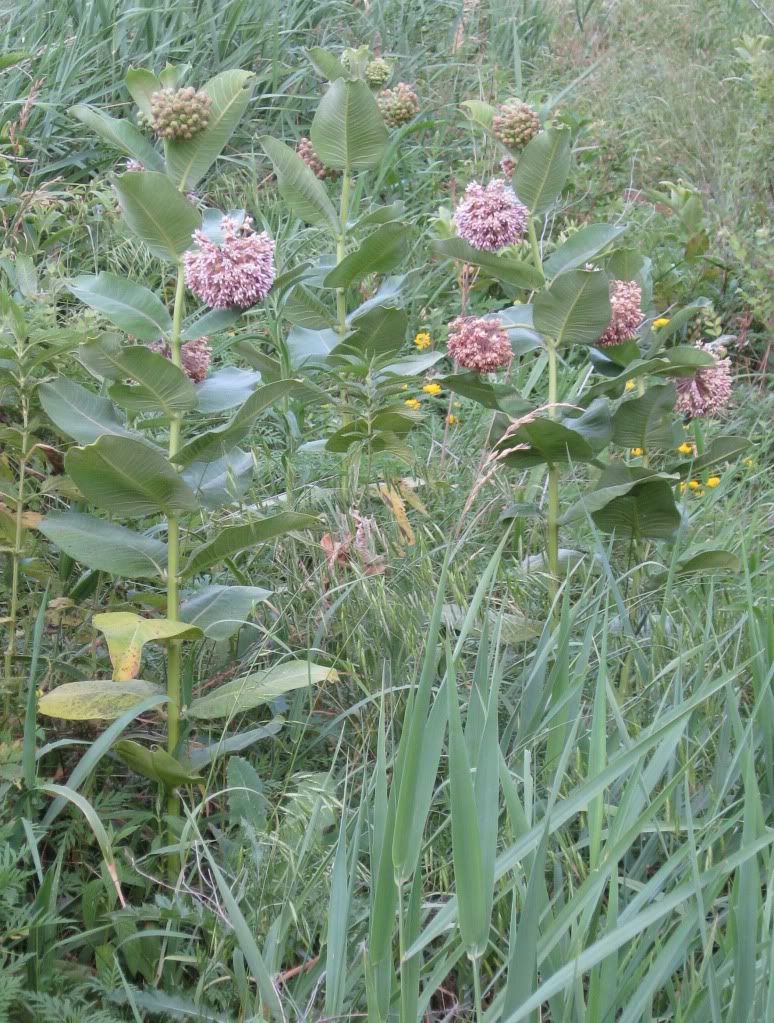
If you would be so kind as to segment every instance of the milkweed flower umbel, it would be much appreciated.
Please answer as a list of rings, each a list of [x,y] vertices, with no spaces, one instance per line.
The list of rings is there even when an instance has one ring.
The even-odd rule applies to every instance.
[[[644,318],[641,307],[642,291],[639,285],[632,281],[623,281],[613,280],[610,285],[611,318],[607,327],[600,337],[598,344],[603,347],[620,344],[634,336],[637,328]]]
[[[503,180],[495,179],[485,186],[473,181],[467,187],[463,199],[455,211],[453,220],[460,237],[479,250],[496,252],[522,239],[527,225],[528,209],[518,201],[514,191]]]
[[[527,104],[516,99],[512,99],[498,107],[492,121],[492,132],[503,143],[513,149],[519,149],[525,146],[540,130],[540,122],[539,117],[535,110]]]
[[[677,394],[675,409],[678,413],[693,418],[714,415],[728,405],[732,391],[732,381],[730,360],[726,357],[718,356],[701,343],[696,346],[702,351],[709,351],[715,361],[713,366],[701,367],[690,377],[678,379],[676,383]]]
[[[463,368],[479,373],[489,373],[508,366],[513,358],[513,352],[507,334],[499,320],[468,316],[460,316],[450,323],[447,345],[449,356]]]
[[[224,216],[221,221],[222,243],[213,242],[199,229],[193,235],[197,248],[183,254],[187,287],[203,302],[212,308],[247,309],[265,298],[271,288],[275,277],[274,254],[275,244],[267,232],[256,233],[251,226],[251,218],[246,217],[241,222],[235,218]]]

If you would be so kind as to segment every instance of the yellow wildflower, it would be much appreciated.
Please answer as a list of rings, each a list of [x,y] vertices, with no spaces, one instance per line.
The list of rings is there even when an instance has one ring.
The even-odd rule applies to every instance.
[[[425,332],[420,332],[415,335],[414,342],[417,349],[421,351],[427,349],[431,344],[431,338],[429,333]]]
[[[421,406],[421,402],[416,398],[411,398],[404,402],[405,406],[412,410],[418,410]]]
[[[453,407],[456,408],[460,408],[462,404],[460,401],[454,401],[453,403]]]
[[[743,460],[743,465],[747,467],[751,467],[755,464],[753,458],[747,458]]]
[[[426,384],[422,387],[423,392],[429,395],[435,396],[441,393],[442,389],[441,385],[435,382],[430,383]]]
[[[630,449],[631,456],[639,457],[644,454],[644,449],[637,447]]]
[[[659,317],[653,321],[653,329],[659,329],[665,326],[670,322],[670,318],[663,317]]]
[[[694,448],[692,444],[688,442],[683,442],[677,449],[678,452],[682,454],[691,455],[694,453]]]
[[[694,491],[699,490],[701,485],[697,480],[692,480],[688,482],[688,488]]]
[[[407,383],[405,383],[401,385],[401,390],[405,391],[408,390],[409,386]]]
[[[706,485],[710,488],[714,488],[718,486],[721,481],[721,477],[716,475],[708,477]]]
[[[636,385],[635,380],[627,380],[625,386],[625,391],[631,391],[635,389]]]
[[[446,418],[447,425],[456,425],[459,421],[457,417],[453,414],[449,414]]]

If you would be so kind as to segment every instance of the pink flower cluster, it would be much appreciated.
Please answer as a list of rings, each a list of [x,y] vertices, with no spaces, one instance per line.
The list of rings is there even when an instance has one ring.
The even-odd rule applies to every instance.
[[[495,179],[485,186],[473,181],[467,186],[464,197],[455,212],[453,220],[459,235],[473,247],[480,250],[496,252],[522,239],[527,225],[528,209],[518,201],[514,191],[502,179]]]
[[[275,244],[267,232],[255,233],[250,217],[241,221],[225,215],[220,223],[224,239],[220,244],[210,241],[202,230],[198,230],[192,235],[198,247],[184,254],[184,261],[187,286],[201,301],[212,308],[227,308],[246,309],[264,299],[272,286],[275,277],[274,254]]]
[[[447,346],[449,356],[463,368],[479,373],[489,373],[508,366],[513,358],[513,352],[507,334],[499,320],[470,316],[461,316],[450,322]]]
[[[211,349],[207,337],[200,338],[183,344],[181,350],[181,357],[182,367],[187,376],[195,383],[201,383],[207,378],[211,356]],[[171,359],[171,349],[164,341],[156,341],[147,346],[150,350],[162,355],[167,359]]]
[[[691,377],[681,378],[676,381],[677,398],[675,404],[675,409],[678,413],[693,418],[716,414],[729,404],[732,391],[732,380],[730,360],[716,354],[700,343],[696,346],[703,351],[710,351],[715,361],[715,365],[698,369]]]
[[[641,308],[642,292],[640,286],[634,282],[613,280],[610,285],[611,318],[607,327],[600,337],[598,344],[603,347],[620,344],[634,336],[637,328],[643,319],[643,313]]]

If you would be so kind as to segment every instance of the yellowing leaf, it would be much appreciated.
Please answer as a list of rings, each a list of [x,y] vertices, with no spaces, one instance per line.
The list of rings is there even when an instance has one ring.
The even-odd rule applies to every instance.
[[[136,678],[139,671],[143,646],[148,642],[201,638],[203,632],[197,627],[181,622],[175,622],[164,619],[147,619],[131,612],[113,612],[94,615],[93,620],[94,626],[104,633],[108,646],[109,655],[114,669],[113,676],[114,680],[128,680]]]
[[[402,536],[408,545],[414,545],[416,541],[415,535],[407,516],[405,504],[399,493],[394,489],[386,485],[382,485],[379,489],[380,496],[391,511],[395,519]]]

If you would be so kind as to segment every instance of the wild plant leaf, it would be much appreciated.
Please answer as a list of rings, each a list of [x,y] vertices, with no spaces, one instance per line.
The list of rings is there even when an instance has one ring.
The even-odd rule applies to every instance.
[[[694,459],[682,460],[669,466],[668,472],[677,474],[683,479],[728,461],[732,461],[738,457],[751,446],[751,439],[742,435],[724,435],[714,438],[709,444],[705,452]]]
[[[353,323],[354,330],[346,339],[345,346],[357,349],[360,353],[368,355],[374,354],[381,355],[396,351],[404,344],[408,327],[408,317],[404,310],[391,307],[380,307],[372,309],[357,318]]]
[[[44,694],[38,702],[38,710],[46,716],[75,721],[94,720],[112,720],[150,697],[163,694],[161,687],[147,681],[135,679],[131,681],[94,680],[66,683]]]
[[[208,639],[219,641],[227,639],[239,630],[246,621],[256,603],[267,599],[271,594],[270,590],[252,586],[229,586],[213,584],[202,588],[183,602],[180,608],[180,617],[183,621],[200,628]]]
[[[264,134],[260,139],[260,143],[272,162],[277,178],[277,183],[280,193],[296,215],[307,223],[325,225],[335,237],[341,232],[341,223],[324,185],[296,152],[283,143]]]
[[[151,101],[152,95],[162,88],[162,84],[154,73],[145,68],[137,68],[131,67],[124,78],[127,89],[135,102],[139,110],[148,117],[152,116]]]
[[[226,366],[211,375],[196,387],[195,394],[198,408],[201,412],[212,413],[227,411],[243,404],[257,388],[261,381],[261,374],[253,370],[247,370],[231,366]]]
[[[107,316],[119,328],[143,341],[156,341],[172,329],[172,320],[166,307],[153,292],[139,284],[103,271],[96,275],[80,275],[69,286],[69,290],[84,303]]]
[[[176,188],[166,175],[155,172],[127,172],[116,179],[115,187],[124,218],[129,228],[148,248],[153,254],[162,259],[175,262],[193,243],[192,233],[200,226],[201,217],[198,211]]]
[[[308,58],[317,72],[323,77],[330,81],[334,81],[338,78],[346,78],[347,74],[345,69],[338,58],[332,53],[321,47],[311,47],[305,51]]]
[[[624,401],[619,407],[613,417],[613,442],[631,448],[638,448],[649,451],[659,448],[672,450],[679,445],[682,432],[674,417],[675,388],[673,384],[653,385],[640,397]]]
[[[142,441],[126,437],[103,436],[94,443],[82,448],[70,448],[65,460],[67,470],[83,495],[91,503],[126,518],[143,517],[161,512],[171,515],[193,511],[198,507],[194,493],[163,454]]]
[[[584,518],[588,513],[597,527],[606,533],[615,533],[618,538],[672,539],[680,523],[680,513],[675,503],[672,482],[666,474],[623,465],[611,465],[606,468],[597,481],[594,489],[587,493],[564,514],[562,523]]]
[[[458,260],[473,266],[481,267],[492,277],[498,280],[526,290],[540,289],[544,284],[543,274],[532,265],[511,255],[488,252],[474,248],[462,238],[450,238],[433,241],[433,249],[441,255]]]
[[[184,468],[181,475],[194,491],[198,502],[206,508],[215,509],[242,499],[248,491],[254,467],[253,453],[234,448],[225,456],[210,462],[194,462]]]
[[[188,708],[188,715],[193,718],[209,720],[230,717],[270,702],[285,693],[339,679],[334,669],[303,661],[288,661],[265,670],[256,672],[244,677],[231,680],[218,688],[194,700]]]
[[[582,266],[599,255],[626,231],[626,225],[588,224],[581,228],[553,251],[543,265],[547,277],[553,277],[567,270]]]
[[[162,355],[142,346],[131,346],[123,349],[118,356],[118,363],[121,369],[135,384],[116,382],[109,389],[110,396],[121,407],[134,414],[160,412],[169,419],[183,413],[191,411],[197,407],[197,394],[192,383],[183,371]]]
[[[75,560],[90,568],[129,578],[160,578],[166,570],[167,558],[167,545],[155,538],[80,512],[69,511],[65,512],[50,512],[37,527],[51,542]]]
[[[138,437],[134,431],[129,430],[114,404],[108,398],[97,395],[75,382],[63,376],[51,382],[41,384],[38,389],[39,400],[44,411],[59,430],[81,444],[90,444],[105,435],[125,437]]]
[[[336,347],[341,341],[341,335],[333,329],[308,329],[298,326],[294,326],[287,336],[286,343],[292,368],[296,370],[306,364],[323,361]]]
[[[567,127],[548,127],[531,140],[520,155],[513,178],[514,187],[520,201],[526,205],[533,216],[539,216],[551,208],[563,190],[569,173],[571,156],[571,133]]]
[[[185,622],[145,618],[130,611],[100,613],[92,617],[93,626],[103,633],[108,647],[108,652],[114,669],[113,678],[122,681],[136,678],[139,672],[143,647],[147,642],[166,642],[170,640],[187,640],[200,638],[202,633],[201,629]]]
[[[405,224],[392,222],[383,225],[366,237],[355,250],[350,253],[327,274],[323,284],[328,288],[346,288],[356,281],[372,273],[384,273],[394,269],[403,258],[407,251],[411,233]]]
[[[215,461],[228,455],[250,432],[257,417],[275,402],[292,393],[301,383],[296,379],[286,379],[273,382],[255,390],[228,422],[221,426],[203,432],[183,446],[181,450],[173,457],[177,465],[188,466],[195,462]]]
[[[523,468],[540,464],[560,464],[593,461],[611,438],[611,421],[608,403],[603,399],[598,399],[578,416],[567,415],[555,421],[546,417],[538,417],[523,425],[498,442],[498,451],[510,451],[503,459],[507,465]],[[527,445],[522,449],[518,449],[518,445]]]
[[[172,180],[182,192],[195,188],[224,149],[248,105],[250,98],[252,81],[256,76],[251,72],[240,70],[227,70],[217,75],[204,84],[201,90],[212,98],[207,126],[190,139],[168,140],[165,146],[167,167]]]
[[[88,105],[82,104],[70,108],[69,113],[87,126],[105,141],[121,150],[133,159],[138,161],[149,170],[162,172],[164,168],[164,161],[154,147],[128,119],[116,119]]]
[[[349,81],[339,78],[331,83],[319,104],[312,123],[310,132],[312,144],[322,162],[329,167],[347,172],[368,169],[377,165],[384,155],[388,140],[388,135],[374,96],[364,81]]]
[[[180,337],[183,342],[216,335],[234,324],[238,321],[241,314],[240,310],[234,309],[210,309],[205,311],[200,310],[184,321]]]
[[[608,279],[601,271],[575,270],[565,272],[556,277],[550,287],[536,294],[533,305],[535,329],[545,337],[552,338],[559,347],[572,343],[589,345],[596,343],[610,321],[611,314]]]
[[[256,544],[267,542],[291,531],[305,529],[320,525],[320,521],[315,516],[299,513],[286,511],[242,525],[228,526],[223,529],[211,540],[194,549],[182,573],[184,577],[189,577],[203,571],[218,562]]]
[[[114,744],[113,750],[132,770],[160,784],[169,789],[173,789],[181,785],[194,784],[201,780],[200,776],[193,770],[172,756],[165,750],[159,748],[149,749],[132,740],[122,739]]]

